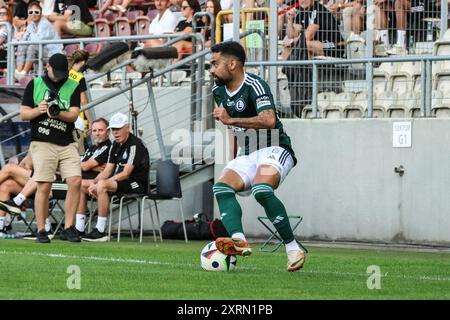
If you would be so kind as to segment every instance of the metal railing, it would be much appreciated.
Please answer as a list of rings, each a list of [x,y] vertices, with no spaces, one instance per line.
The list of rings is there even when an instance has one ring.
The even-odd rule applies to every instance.
[[[110,42],[133,41],[155,39],[170,39],[180,37],[180,34],[165,34],[161,35],[144,35],[124,36],[120,36],[96,38],[87,38],[65,39],[35,41],[18,41],[14,40],[7,43],[8,53],[8,57],[7,68],[8,72],[7,85],[14,85],[14,76],[15,62],[14,47],[21,45],[38,45],[38,74],[42,74],[43,70],[43,47],[48,44],[74,44],[79,43],[82,50],[85,44],[90,43]],[[204,38],[199,34],[192,33],[187,36],[196,39],[201,45],[203,49],[204,46]]]
[[[406,56],[391,58],[346,59],[338,60],[316,60],[294,61],[272,61],[250,62],[245,65],[250,66],[275,66],[279,67],[286,66],[307,66],[312,67],[312,110],[314,117],[318,117],[317,99],[318,87],[318,66],[324,66],[362,64],[366,65],[369,72],[366,78],[366,83],[368,95],[367,117],[373,117],[373,76],[374,64],[380,64],[386,62],[398,63],[399,62],[421,62],[421,72],[420,77],[422,90],[420,91],[421,113],[422,118],[430,116],[432,81],[432,62],[439,61],[450,61],[450,55],[443,56]]]

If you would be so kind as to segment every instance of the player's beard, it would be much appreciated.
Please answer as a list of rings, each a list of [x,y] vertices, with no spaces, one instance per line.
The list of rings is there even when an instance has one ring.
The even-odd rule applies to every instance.
[[[226,79],[216,76],[214,77],[214,81],[217,86],[221,86],[226,85],[230,82],[230,79]]]

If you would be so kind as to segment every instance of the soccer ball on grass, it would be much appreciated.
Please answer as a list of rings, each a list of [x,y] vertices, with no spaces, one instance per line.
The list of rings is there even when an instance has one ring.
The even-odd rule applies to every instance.
[[[207,271],[230,271],[234,269],[236,265],[237,261],[236,256],[228,256],[220,252],[217,248],[214,240],[206,245],[202,250],[200,255],[201,265],[202,268]]]

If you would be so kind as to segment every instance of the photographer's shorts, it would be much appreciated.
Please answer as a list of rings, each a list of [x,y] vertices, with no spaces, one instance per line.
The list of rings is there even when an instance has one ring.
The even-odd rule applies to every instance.
[[[60,146],[52,143],[36,141],[31,142],[31,143],[29,152],[32,158],[34,169],[34,176],[36,182],[53,182],[58,167],[63,180],[76,176],[81,176],[80,157],[78,153],[78,143],[72,143],[66,146]]]

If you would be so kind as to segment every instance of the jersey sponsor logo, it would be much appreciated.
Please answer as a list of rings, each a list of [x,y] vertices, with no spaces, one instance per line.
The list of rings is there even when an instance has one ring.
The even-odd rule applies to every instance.
[[[257,109],[259,109],[265,106],[269,106],[271,105],[270,98],[267,96],[263,96],[256,99],[256,105]]]
[[[239,99],[236,103],[235,108],[238,112],[242,112],[246,107],[245,102],[241,99]]]

